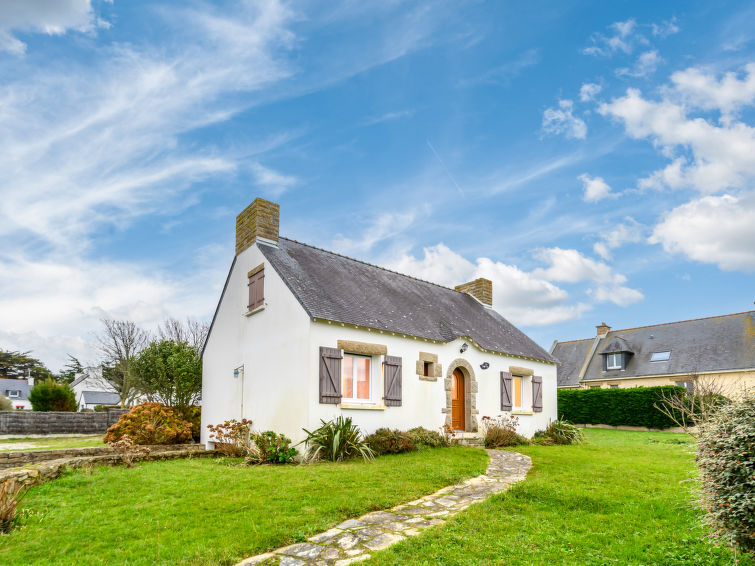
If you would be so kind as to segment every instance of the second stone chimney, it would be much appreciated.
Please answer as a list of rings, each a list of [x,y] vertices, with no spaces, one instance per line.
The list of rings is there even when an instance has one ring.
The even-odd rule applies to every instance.
[[[279,237],[279,205],[261,198],[257,198],[236,217],[236,256],[247,249],[258,239],[273,244],[277,244]]]
[[[610,332],[611,328],[610,326],[606,325],[606,323],[602,321],[601,325],[596,326],[597,332],[597,337],[605,337]]]
[[[472,295],[474,297],[484,304],[490,306],[493,304],[492,291],[492,281],[484,278],[479,278],[470,282],[459,285],[455,287],[455,290]]]

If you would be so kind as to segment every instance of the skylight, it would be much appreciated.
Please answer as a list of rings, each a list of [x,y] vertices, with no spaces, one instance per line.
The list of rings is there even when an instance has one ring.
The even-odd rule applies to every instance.
[[[670,351],[663,351],[659,352],[656,352],[652,353],[650,362],[661,361],[665,361],[669,360],[670,356]]]

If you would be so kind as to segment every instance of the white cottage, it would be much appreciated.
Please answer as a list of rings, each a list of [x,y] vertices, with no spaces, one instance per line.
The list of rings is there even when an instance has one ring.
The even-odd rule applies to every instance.
[[[483,416],[518,415],[521,433],[530,436],[556,418],[556,360],[492,308],[492,282],[482,278],[451,289],[279,236],[279,205],[258,198],[236,218],[236,252],[203,351],[202,440],[209,444],[207,425],[240,418],[252,419],[255,429],[282,432],[296,441],[304,439],[303,428],[315,429],[321,420],[348,415],[367,434],[381,427],[408,429],[419,425],[435,430],[447,423],[460,431],[475,433]]]

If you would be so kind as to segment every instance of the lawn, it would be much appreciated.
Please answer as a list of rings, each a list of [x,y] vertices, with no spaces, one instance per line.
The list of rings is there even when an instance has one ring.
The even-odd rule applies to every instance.
[[[489,457],[482,451],[470,448],[452,447],[378,458],[372,464],[359,461],[276,467],[243,467],[220,460],[204,458],[140,463],[133,470],[120,467],[96,467],[89,473],[79,470],[31,490],[22,504],[28,516],[22,528],[0,538],[0,564],[232,564],[247,556],[282,546],[329,528],[347,518],[408,501],[484,471]]]
[[[532,457],[534,465],[526,481],[462,513],[442,527],[431,530],[377,554],[366,565],[531,565],[535,564],[560,565],[715,565],[734,564],[729,551],[714,548],[704,538],[699,511],[692,502],[694,464],[689,437],[670,433],[650,433],[587,429],[585,444],[577,446],[525,446],[516,450]],[[745,558],[739,565],[751,565],[755,562]]]
[[[64,436],[35,437],[4,439],[0,439],[0,452],[31,450],[41,450],[64,449],[99,446],[105,446],[103,442],[103,434],[96,435]]]

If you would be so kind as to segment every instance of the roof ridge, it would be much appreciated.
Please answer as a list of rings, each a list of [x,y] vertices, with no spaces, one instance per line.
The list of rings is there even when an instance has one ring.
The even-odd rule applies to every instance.
[[[558,345],[571,343],[575,342],[590,341],[594,339],[594,337],[590,338],[576,339],[571,340],[561,341],[556,340],[556,344]]]
[[[290,238],[280,236],[279,239],[283,239],[292,242],[333,255],[385,271],[411,279],[439,287],[443,289],[466,295],[468,294],[452,288],[430,281],[429,281],[403,273],[389,269],[388,268],[342,254]]]
[[[721,315],[714,315],[712,316],[695,318],[677,321],[666,322],[657,324],[645,325],[615,330],[611,329],[610,333],[634,330],[677,324],[702,320],[707,320],[717,318],[722,318],[754,313],[755,311],[745,311]]]

